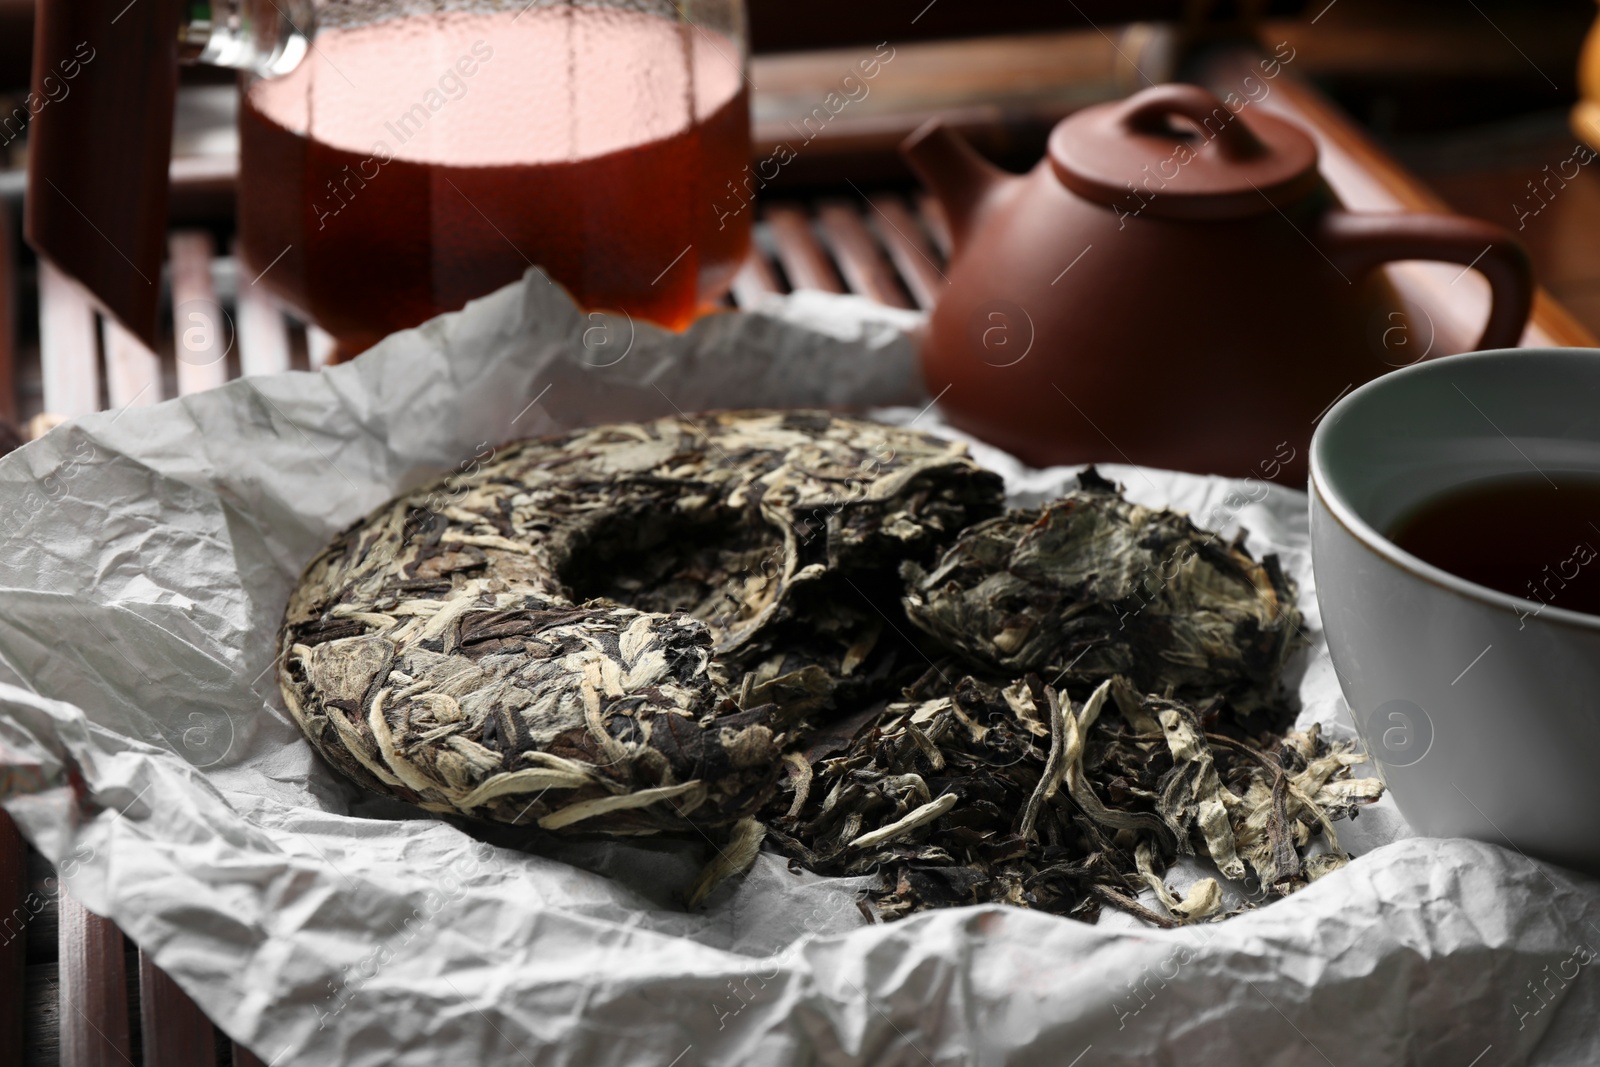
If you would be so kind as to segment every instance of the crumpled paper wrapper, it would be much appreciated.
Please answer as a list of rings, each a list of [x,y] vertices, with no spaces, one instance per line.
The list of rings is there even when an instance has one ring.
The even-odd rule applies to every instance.
[[[530,854],[518,831],[457,825],[357,792],[317,759],[284,713],[270,666],[281,609],[301,567],[333,533],[396,493],[470,460],[483,444],[600,421],[750,405],[886,407],[885,420],[941,428],[919,387],[905,330],[920,319],[853,299],[801,294],[751,315],[713,316],[682,336],[577,311],[563,293],[534,271],[522,283],[385,342],[369,356],[324,372],[248,379],[160,405],[80,418],[1,461],[0,798],[85,906],[116,921],[221,1027],[272,1065],[389,1065],[1030,1064],[1429,1064],[1592,1063],[1600,1043],[1600,885],[1485,843],[1414,839],[1387,801],[1339,828],[1357,860],[1291,898],[1223,922],[1159,932],[1111,915],[1098,926],[1000,906],[955,909],[869,926],[853,903],[854,883],[793,874],[770,855],[694,913],[677,904],[707,853],[697,842],[565,843]],[[1186,507],[1203,525],[1248,527],[1253,551],[1278,551],[1301,585],[1312,647],[1298,666],[1305,720],[1349,730],[1316,620],[1303,493],[1214,479],[1107,465],[1137,500]],[[1072,471],[1031,471],[981,445],[979,458],[1004,472],[1019,504],[1056,495]]]

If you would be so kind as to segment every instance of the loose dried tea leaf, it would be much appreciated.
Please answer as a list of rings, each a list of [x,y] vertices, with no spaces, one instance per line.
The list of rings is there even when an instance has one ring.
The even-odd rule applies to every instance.
[[[880,917],[893,917],[934,906],[1003,901],[1065,913],[1092,914],[1095,906],[1072,888],[1079,879],[1095,880],[1096,872],[1071,868],[1071,861],[1084,859],[1103,835],[1049,784],[1063,781],[1067,764],[1065,716],[1058,716],[1048,737],[1040,738],[1035,706],[1049,705],[1055,696],[1034,678],[1010,691],[968,677],[936,698],[891,705],[839,754],[814,758],[808,797],[796,806],[786,784],[764,812],[770,827],[769,844],[824,874],[855,875],[878,872],[881,886],[869,895]],[[1138,890],[1114,866],[1100,873],[1133,893]]]
[[[758,855],[766,830],[756,819],[745,817],[736,822],[729,832],[727,844],[719,850],[718,855],[702,871],[688,895],[687,903],[690,908],[698,906],[721,882],[747,871]]]
[[[1174,832],[1182,852],[1192,829],[1198,829],[1205,841],[1206,852],[1216,862],[1223,876],[1237,880],[1245,875],[1244,865],[1238,857],[1233,831],[1228,819],[1229,808],[1238,806],[1240,800],[1223,785],[1216,771],[1213,754],[1202,739],[1198,718],[1192,710],[1172,701],[1151,699],[1144,706],[1159,722],[1174,763],[1173,769],[1161,783],[1161,815]]]
[[[1350,778],[1347,769],[1367,760],[1348,743],[1327,744],[1316,725],[1307,732],[1286,735],[1274,760],[1260,753],[1249,753],[1265,767],[1266,774],[1253,776],[1233,816],[1241,854],[1263,884],[1283,896],[1344,865],[1349,859],[1339,846],[1333,821],[1353,816],[1359,807],[1377,801],[1384,791],[1380,778]],[[1302,846],[1318,831],[1327,840],[1328,851],[1305,857]],[[1229,739],[1212,737],[1212,742],[1227,746],[1238,745]]]
[[[317,749],[350,779],[433,810],[562,830],[646,833],[731,824],[752,812],[770,792],[785,745],[796,740],[802,716],[893,692],[922,667],[879,604],[895,605],[902,560],[931,557],[966,526],[1001,510],[1002,482],[967,458],[961,446],[912,432],[816,412],[746,412],[598,427],[555,439],[513,443],[475,468],[400,496],[351,528],[309,565],[287,608],[280,640],[280,683],[291,711]]]
[[[1300,630],[1293,585],[1272,555],[1257,564],[1243,548],[1242,539],[1222,543],[1178,513],[1132,504],[1091,468],[1079,477],[1080,488],[1043,507],[1013,511],[969,529],[931,568],[907,562],[906,612],[914,624],[982,670],[1017,675],[1030,672],[1087,685],[1121,674],[1141,692],[1174,692],[1191,700],[1227,690],[1241,709],[1275,701],[1279,676]]]
[[[1182,922],[1209,917],[1219,911],[1222,903],[1222,893],[1218,882],[1211,878],[1202,878],[1195,881],[1183,898],[1179,898],[1154,871],[1152,844],[1148,841],[1141,841],[1136,848],[1136,860],[1140,875],[1168,911]]]
[[[1218,917],[1223,891],[1215,879],[1201,878],[1179,895],[1160,878],[1179,852],[1202,856],[1236,879],[1251,865],[1270,894],[1281,895],[1346,862],[1330,823],[1382,792],[1374,780],[1348,778],[1349,768],[1361,760],[1344,745],[1329,747],[1317,730],[1287,736],[1276,758],[1243,741],[1201,731],[1206,712],[1165,697],[1138,697],[1122,677],[1109,679],[1078,703],[1031,675],[1004,689],[967,676],[940,696],[890,705],[845,744],[808,757],[809,775],[796,771],[763,810],[769,846],[809,869],[829,875],[878,875],[868,897],[880,918],[895,918],[933,907],[998,901],[1091,920],[1106,902],[1163,927]],[[1135,898],[1144,888],[1154,890],[1167,915],[1144,908]],[[1286,829],[1277,835],[1269,826],[1276,817]]]

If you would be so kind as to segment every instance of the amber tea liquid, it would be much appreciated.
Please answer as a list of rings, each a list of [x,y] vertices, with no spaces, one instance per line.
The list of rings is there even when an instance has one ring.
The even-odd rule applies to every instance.
[[[1581,475],[1552,471],[1547,478],[1538,474],[1473,483],[1426,501],[1395,525],[1388,537],[1403,549],[1452,574],[1503,593],[1570,610],[1600,615],[1600,475]]]
[[[519,278],[531,263],[543,267],[587,307],[617,309],[676,328],[688,323],[705,301],[724,291],[749,245],[749,212],[719,220],[716,207],[749,155],[748,99],[734,42],[657,16],[600,7],[569,6],[487,14],[460,12],[398,18],[353,28],[325,28],[302,65],[286,77],[250,83],[241,112],[240,238],[247,271],[340,340],[340,356],[353,355],[392,331],[415,325]]]

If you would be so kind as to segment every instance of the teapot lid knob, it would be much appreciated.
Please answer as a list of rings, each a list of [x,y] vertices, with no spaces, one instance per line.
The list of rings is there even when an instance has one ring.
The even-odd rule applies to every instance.
[[[1198,220],[1242,218],[1270,211],[1310,194],[1320,183],[1315,141],[1295,124],[1257,110],[1246,115],[1247,100],[1236,108],[1207,90],[1195,85],[1169,84],[1151,87],[1122,101],[1084,109],[1059,123],[1049,138],[1049,160],[1058,180],[1079,195],[1127,214]]]

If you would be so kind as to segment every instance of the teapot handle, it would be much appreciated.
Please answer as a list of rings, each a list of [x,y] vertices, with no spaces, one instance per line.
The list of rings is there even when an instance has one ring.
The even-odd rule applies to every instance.
[[[1488,319],[1475,350],[1517,347],[1531,311],[1535,288],[1530,260],[1524,248],[1507,230],[1493,224],[1456,215],[1417,213],[1355,213],[1333,208],[1322,218],[1316,242],[1348,281],[1383,264],[1403,260],[1426,260],[1460,264],[1481,273],[1490,283],[1492,301]]]

